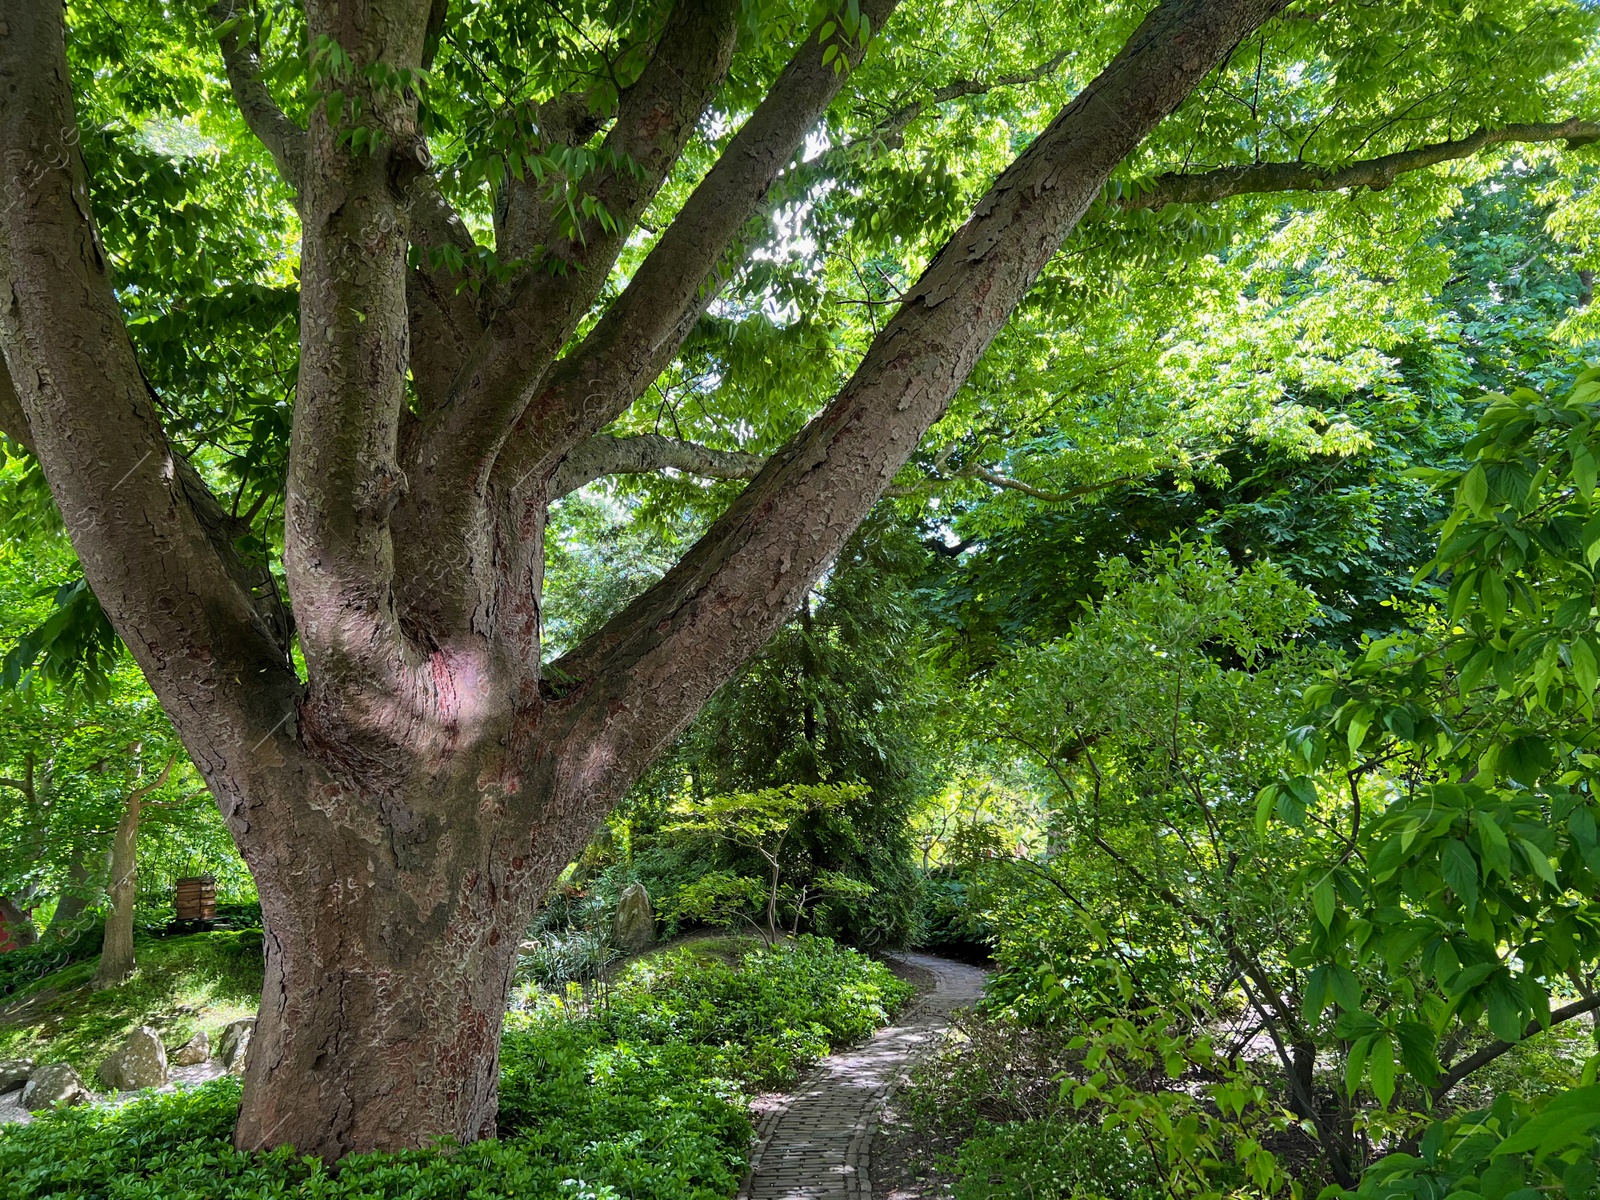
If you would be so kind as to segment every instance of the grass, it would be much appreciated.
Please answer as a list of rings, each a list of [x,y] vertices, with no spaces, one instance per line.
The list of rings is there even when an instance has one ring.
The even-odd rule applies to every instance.
[[[91,985],[97,964],[93,959],[68,966],[25,988],[0,1009],[0,1058],[29,1058],[39,1062],[67,1061],[87,1080],[132,1029],[144,1024],[155,1028],[169,1047],[176,1047],[203,1029],[214,1041],[229,1022],[255,1015],[263,979],[259,932],[214,931],[182,937],[140,940],[136,944],[137,973],[131,981],[117,988],[95,991]]]

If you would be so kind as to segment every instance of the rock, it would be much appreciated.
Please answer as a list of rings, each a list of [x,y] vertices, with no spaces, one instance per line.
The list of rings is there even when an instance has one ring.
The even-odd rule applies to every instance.
[[[149,1026],[142,1026],[129,1034],[122,1047],[104,1061],[97,1074],[97,1080],[105,1088],[120,1091],[129,1091],[162,1086],[167,1082],[168,1061],[165,1048],[158,1033]]]
[[[45,1064],[36,1070],[22,1091],[21,1105],[30,1112],[36,1112],[79,1105],[88,1102],[92,1097],[70,1064],[63,1062]]]
[[[202,1029],[180,1047],[173,1051],[169,1061],[176,1066],[191,1066],[203,1063],[210,1057],[210,1044],[208,1035]]]
[[[633,883],[622,892],[613,925],[612,937],[616,945],[627,953],[640,953],[655,943],[655,924],[653,910],[647,891],[641,883]]]
[[[0,1060],[0,1093],[4,1093],[25,1085],[34,1072],[36,1066],[32,1060],[22,1059]]]
[[[235,1075],[243,1075],[247,1065],[249,1048],[256,1022],[252,1017],[233,1022],[224,1029],[219,1042],[218,1056],[225,1072]]]

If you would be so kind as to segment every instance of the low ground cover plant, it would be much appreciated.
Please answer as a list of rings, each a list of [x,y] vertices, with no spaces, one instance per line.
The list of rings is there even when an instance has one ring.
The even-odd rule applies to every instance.
[[[229,1141],[239,1099],[238,1082],[226,1079],[189,1091],[150,1095],[121,1106],[71,1109],[0,1133],[0,1196],[13,1200],[496,1200],[715,1200],[733,1195],[745,1166],[751,1130],[746,1101],[749,1091],[791,1080],[807,1062],[881,1025],[912,991],[880,964],[822,939],[802,938],[792,945],[721,952],[690,943],[635,962],[613,980],[601,998],[542,993],[508,1016],[502,1054],[500,1138],[465,1147],[346,1157],[337,1169],[282,1149],[266,1154],[239,1154]]]
[[[1121,1135],[1103,1130],[1094,1124],[1057,1118],[992,1124],[983,1122],[961,1147],[953,1165],[955,1200],[1053,1200],[1070,1197],[1074,1200],[1158,1200],[1164,1193],[1154,1161],[1147,1151],[1130,1145]]]

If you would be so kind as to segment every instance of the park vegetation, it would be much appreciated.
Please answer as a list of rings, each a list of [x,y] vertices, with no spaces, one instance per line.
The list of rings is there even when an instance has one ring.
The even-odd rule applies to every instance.
[[[1600,1196],[1600,311],[1600,12],[1584,0],[988,4],[982,1],[230,0],[5,5],[0,32],[0,450],[0,965],[0,1054],[95,1067],[130,1029],[156,1021],[171,1041],[261,1011],[244,1081],[62,1112],[0,1134],[0,1193],[22,1197],[731,1197],[749,1152],[749,1098],[892,1018],[911,990],[870,957],[914,946],[987,966],[987,996],[893,1102],[908,1169],[960,1199]],[[215,878],[220,929],[174,924],[177,878]],[[666,950],[620,945],[614,915],[642,887]]]

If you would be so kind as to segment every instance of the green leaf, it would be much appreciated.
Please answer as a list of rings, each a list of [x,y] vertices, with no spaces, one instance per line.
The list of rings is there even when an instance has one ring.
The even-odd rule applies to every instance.
[[[1534,1151],[1536,1162],[1567,1148],[1580,1140],[1586,1140],[1590,1130],[1600,1123],[1600,1085],[1569,1090],[1558,1095],[1539,1112],[1524,1123],[1493,1151],[1494,1158]]]
[[[1373,852],[1369,861],[1369,866],[1374,879],[1381,882],[1392,876],[1406,857],[1406,847],[1401,836],[1388,836]]]
[[[1514,739],[1505,746],[1499,761],[1501,770],[1512,779],[1530,787],[1554,764],[1554,750],[1545,738],[1534,736],[1522,736]]]
[[[1370,1074],[1374,1091],[1383,1106],[1387,1107],[1394,1096],[1396,1063],[1393,1042],[1389,1033],[1385,1032],[1376,1039],[1369,1054]]]
[[[1479,869],[1477,861],[1467,846],[1461,841],[1452,839],[1445,846],[1441,856],[1441,872],[1445,883],[1456,893],[1469,917],[1475,909],[1478,901]]]
[[[1330,998],[1331,968],[1328,964],[1321,964],[1311,970],[1307,975],[1302,1003],[1302,1009],[1307,1022],[1315,1022],[1326,1008]]]
[[[1476,814],[1477,828],[1484,865],[1484,878],[1491,870],[1498,871],[1505,880],[1511,879],[1511,864],[1509,844],[1505,834],[1501,829],[1492,814],[1479,809]]]
[[[1483,465],[1479,463],[1474,465],[1463,478],[1459,491],[1459,501],[1476,515],[1483,516],[1488,494],[1488,481]]]
[[[1313,890],[1313,904],[1317,920],[1326,928],[1330,927],[1335,911],[1335,895],[1331,874],[1323,877]]]
[[[1594,493],[1596,485],[1596,462],[1594,456],[1586,446],[1580,445],[1572,453],[1573,478],[1581,495],[1589,496]]]
[[[1345,1086],[1347,1094],[1352,1095],[1359,1089],[1364,1075],[1367,1060],[1374,1038],[1370,1035],[1359,1038],[1352,1042],[1346,1062],[1345,1075]]]
[[[1331,966],[1329,980],[1331,990],[1335,1000],[1341,1008],[1347,1011],[1354,1011],[1361,1008],[1362,1000],[1362,989],[1354,974],[1346,967],[1336,964]]]
[[[1431,1027],[1420,1021],[1408,1018],[1401,1021],[1394,1031],[1399,1044],[1400,1060],[1405,1069],[1425,1086],[1430,1086],[1438,1079],[1439,1067],[1436,1052],[1436,1038]]]
[[[1370,706],[1362,705],[1352,713],[1346,731],[1349,748],[1352,754],[1358,753],[1373,720],[1374,712]]]
[[[1581,538],[1587,563],[1592,569],[1600,558],[1600,514],[1596,514],[1587,521],[1583,527],[1581,534]]]
[[[1452,997],[1458,998],[1502,968],[1502,964],[1497,960],[1475,964],[1463,968],[1450,979],[1447,990]]]
[[[1587,696],[1593,694],[1600,677],[1595,657],[1586,639],[1580,638],[1571,643],[1569,650],[1573,676],[1581,691]]]
[[[1549,858],[1539,847],[1528,839],[1519,837],[1518,844],[1528,859],[1532,870],[1539,878],[1553,887],[1559,889],[1559,882]]]
[[[1278,795],[1278,786],[1274,784],[1268,784],[1257,792],[1256,802],[1255,826],[1258,838],[1264,838],[1267,832],[1271,814]]]
[[[1510,985],[1509,976],[1496,979],[1487,990],[1486,1003],[1489,1028],[1502,1040],[1510,1042],[1520,1041],[1527,1023],[1522,1004]]]
[[[1485,569],[1480,573],[1478,581],[1479,599],[1490,630],[1496,630],[1503,624],[1507,606],[1507,593],[1504,581],[1499,572],[1492,569]]]

